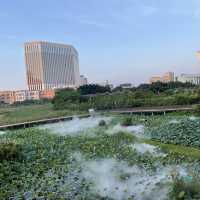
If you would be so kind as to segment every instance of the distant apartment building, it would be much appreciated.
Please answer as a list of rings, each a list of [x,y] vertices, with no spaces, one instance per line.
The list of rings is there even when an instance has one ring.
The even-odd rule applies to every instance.
[[[180,75],[182,76],[178,77],[178,81],[185,83],[189,82],[190,83],[197,85],[200,85],[200,74],[182,74]]]
[[[150,83],[161,82],[162,82],[162,78],[159,76],[152,76],[150,79]]]
[[[8,104],[13,104],[15,101],[15,92],[11,91],[3,91],[1,92],[0,93],[0,102],[2,102]]]
[[[25,43],[25,55],[26,71],[27,77],[28,87],[30,91],[37,91],[53,89],[60,88],[75,88],[80,85],[79,62],[78,53],[74,47],[70,45],[61,44],[39,41],[34,42],[29,42]]]
[[[80,86],[87,85],[88,83],[88,82],[87,78],[83,75],[81,75],[80,78]]]
[[[15,102],[22,102],[28,100],[39,100],[40,98],[40,92],[38,91],[33,91],[23,90],[19,90],[21,91],[17,91],[13,92],[15,93]]]
[[[46,90],[40,91],[40,99],[53,99],[55,96],[55,90],[51,90],[53,89],[49,90]]]
[[[160,82],[167,83],[175,81],[174,80],[174,73],[172,72],[167,72],[162,76],[154,76],[150,78],[150,83]]]
[[[174,73],[172,72],[166,72],[162,77],[162,82],[166,83],[170,82],[173,82],[174,80]]]

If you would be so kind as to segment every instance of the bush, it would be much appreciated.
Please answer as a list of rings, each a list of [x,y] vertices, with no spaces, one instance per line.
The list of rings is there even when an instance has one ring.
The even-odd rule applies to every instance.
[[[55,109],[63,109],[68,108],[70,104],[75,104],[79,105],[80,101],[80,93],[75,90],[71,89],[60,89],[62,90],[58,90],[55,95],[54,99],[52,101],[53,104]]]
[[[178,173],[176,173],[172,175],[173,183],[172,188],[172,192],[171,190],[170,196],[172,200],[181,200],[196,199],[200,199],[200,179],[199,175],[196,174],[190,177],[185,178],[185,179],[181,177],[180,176]]]
[[[123,126],[129,126],[133,125],[133,122],[131,117],[128,117],[124,118],[121,124]]]
[[[99,123],[99,126],[106,126],[106,124],[105,120],[101,120]]]
[[[196,105],[195,108],[194,108],[196,113],[200,114],[200,105]]]
[[[21,154],[21,152],[20,154],[21,149],[20,145],[10,142],[8,143],[1,142],[3,143],[0,143],[0,161],[5,160],[9,160],[7,161],[19,159]]]

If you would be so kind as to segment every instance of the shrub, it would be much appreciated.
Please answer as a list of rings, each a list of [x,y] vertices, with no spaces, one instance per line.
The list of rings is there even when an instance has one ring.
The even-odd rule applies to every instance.
[[[200,199],[200,177],[196,174],[190,177],[183,179],[185,178],[179,177],[181,176],[177,173],[175,173],[172,177],[173,181],[172,190],[170,194],[171,199],[174,200],[180,200],[196,199]]]
[[[123,126],[129,126],[133,125],[133,122],[131,117],[128,117],[124,118],[121,124]]]
[[[105,120],[101,120],[99,123],[99,126],[106,126],[106,124]]]
[[[3,160],[14,160],[19,159],[20,156],[21,146],[17,144],[10,142],[6,143],[2,142],[0,144],[0,161]]]
[[[200,114],[200,104],[198,105],[196,105],[195,108],[194,108],[196,113]]]

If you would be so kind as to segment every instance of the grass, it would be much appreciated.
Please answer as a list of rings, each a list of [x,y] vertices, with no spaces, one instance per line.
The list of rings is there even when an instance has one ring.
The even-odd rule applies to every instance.
[[[165,152],[170,154],[171,155],[183,156],[187,158],[197,159],[200,160],[200,149],[191,147],[187,147],[179,145],[169,144],[165,144],[161,142],[157,141],[149,140],[145,140],[145,143],[152,145],[157,146],[163,150]]]
[[[38,120],[42,119],[49,118],[64,116],[78,114],[82,114],[83,112],[74,111],[65,109],[63,110],[55,110],[53,109],[51,104],[49,103],[45,103],[47,104],[37,105],[25,105],[15,106],[0,107],[0,125],[5,125],[9,124],[18,123],[26,121],[31,121]]]

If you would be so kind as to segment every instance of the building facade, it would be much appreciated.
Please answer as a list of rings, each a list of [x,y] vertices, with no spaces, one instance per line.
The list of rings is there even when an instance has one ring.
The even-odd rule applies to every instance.
[[[40,92],[38,91],[33,91],[23,90],[19,90],[21,91],[17,91],[13,92],[15,93],[15,102],[22,102],[28,100],[39,100],[40,98]]]
[[[172,72],[166,72],[162,77],[162,82],[167,83],[175,81],[174,80],[174,73]]]
[[[40,99],[53,99],[55,96],[55,90],[51,90],[53,89],[49,90],[46,90],[40,91]]]
[[[200,74],[182,74],[180,75],[182,76],[178,77],[178,81],[185,83],[188,82],[196,85],[200,85]]]
[[[31,42],[25,43],[25,55],[26,71],[27,77],[28,87],[30,91],[45,90],[60,88],[69,88],[67,87],[75,88],[80,85],[79,62],[78,53],[74,47],[70,45],[61,44],[46,42],[39,41],[37,42]]]
[[[3,91],[1,92],[0,93],[0,102],[2,102],[8,104],[13,104],[15,101],[15,92],[11,91]]]
[[[150,82],[151,84],[156,82],[160,82],[167,83],[175,81],[174,80],[174,73],[172,72],[167,72],[162,76],[154,76],[150,78]]]
[[[88,81],[86,77],[82,75],[80,77],[80,86],[87,85],[88,83]]]
[[[162,78],[159,76],[153,76],[150,78],[150,82],[151,84],[157,82],[162,82]]]

